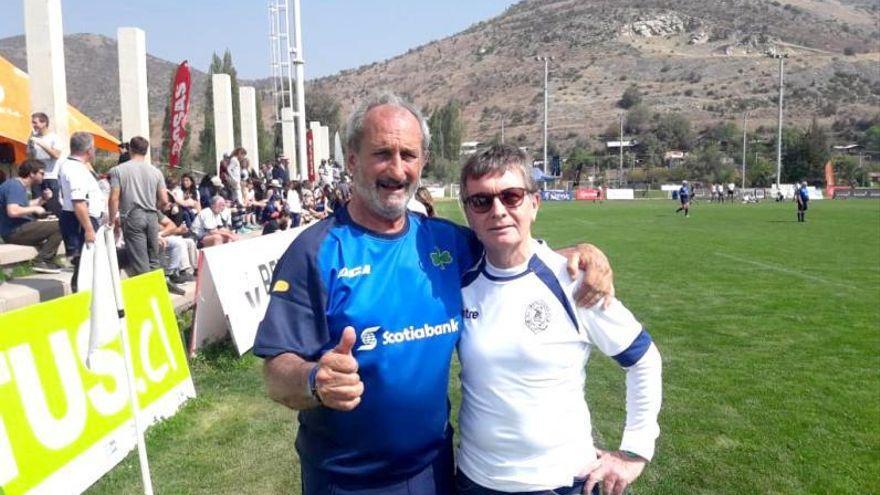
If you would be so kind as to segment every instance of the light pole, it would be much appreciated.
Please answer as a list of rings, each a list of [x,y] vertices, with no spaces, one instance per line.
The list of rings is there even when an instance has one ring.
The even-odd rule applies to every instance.
[[[784,70],[784,60],[787,56],[783,54],[779,54],[775,57],[779,59],[779,86],[778,109],[778,121],[777,144],[777,162],[776,185],[777,192],[780,188],[782,162],[781,161],[782,139],[783,111]]]
[[[745,189],[746,174],[746,170],[747,134],[747,124],[748,112],[744,112],[743,129],[743,138],[742,161],[742,168],[741,185],[741,189]]]
[[[549,99],[548,82],[549,62],[555,59],[551,56],[542,56],[536,57],[536,61],[544,61],[544,111],[543,134],[543,170],[545,175],[547,174],[548,166],[548,155],[547,151],[548,139],[548,97]]]
[[[618,188],[621,188],[623,184],[623,121],[624,117],[622,112],[619,117],[619,163],[618,184]]]

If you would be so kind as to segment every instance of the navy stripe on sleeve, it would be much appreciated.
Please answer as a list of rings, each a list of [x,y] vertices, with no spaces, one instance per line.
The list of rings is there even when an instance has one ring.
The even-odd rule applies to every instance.
[[[634,340],[626,350],[612,357],[623,367],[629,367],[637,363],[647,351],[652,343],[652,339],[649,333],[643,328],[639,335]]]

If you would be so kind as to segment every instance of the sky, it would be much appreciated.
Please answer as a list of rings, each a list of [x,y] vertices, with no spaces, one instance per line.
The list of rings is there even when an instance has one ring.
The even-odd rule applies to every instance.
[[[221,53],[229,47],[240,78],[249,79],[270,77],[268,0],[61,0],[63,15],[62,23],[65,34],[88,32],[115,38],[117,27],[139,27],[146,32],[147,51],[152,55],[177,63],[185,59],[197,69],[206,71],[213,51]],[[476,23],[499,14],[516,1],[510,0],[302,0],[303,50],[306,80],[389,58],[405,52],[410,48],[459,32]],[[1,0],[0,38],[24,34],[23,0]]]

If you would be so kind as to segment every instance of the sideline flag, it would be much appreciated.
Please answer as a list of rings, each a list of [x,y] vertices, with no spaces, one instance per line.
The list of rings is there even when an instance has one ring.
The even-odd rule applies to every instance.
[[[95,350],[115,340],[121,332],[120,319],[114,304],[109,303],[117,298],[113,291],[113,271],[118,275],[118,263],[116,255],[114,238],[112,230],[102,225],[96,233],[96,243],[84,246],[81,257],[78,281],[79,288],[90,288],[92,292],[90,306],[90,329],[87,354],[85,361],[88,367],[92,370],[92,360]]]
[[[84,246],[81,257],[78,287],[91,287],[90,318],[90,328],[86,364],[91,369],[93,365],[92,358],[95,350],[121,337],[130,403],[136,434],[142,481],[145,495],[152,495],[153,493],[143,428],[139,418],[140,409],[131,356],[130,344],[126,332],[120,330],[126,327],[126,319],[121,287],[121,282],[113,230],[103,224],[96,233],[96,243]]]

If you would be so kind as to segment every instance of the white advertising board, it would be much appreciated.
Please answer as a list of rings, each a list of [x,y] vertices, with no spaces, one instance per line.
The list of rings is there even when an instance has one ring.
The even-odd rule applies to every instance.
[[[189,349],[190,353],[207,344],[221,340],[230,334],[240,355],[252,348],[258,326],[264,315],[268,304],[271,280],[275,265],[294,239],[306,227],[300,227],[267,235],[203,249],[198,278],[198,289],[193,331]]]
[[[630,200],[634,199],[634,189],[606,189],[606,199],[611,200]]]

